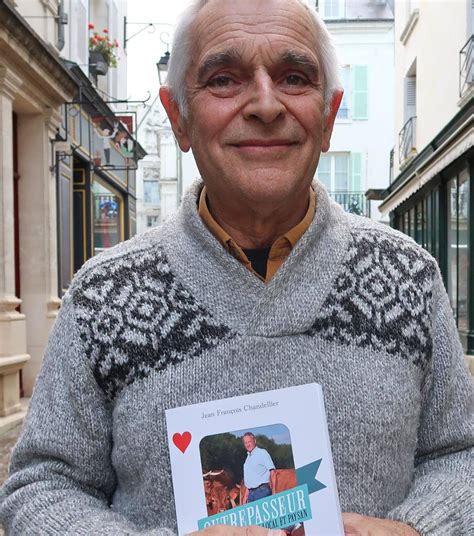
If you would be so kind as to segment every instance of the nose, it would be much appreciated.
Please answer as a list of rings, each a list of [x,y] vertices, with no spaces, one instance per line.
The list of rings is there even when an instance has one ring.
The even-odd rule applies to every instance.
[[[262,122],[267,124],[272,122],[284,114],[286,110],[285,106],[281,100],[277,90],[271,77],[268,73],[262,72],[257,73],[253,82],[249,87],[250,95],[249,100],[244,109],[244,115],[246,119],[257,119]]]

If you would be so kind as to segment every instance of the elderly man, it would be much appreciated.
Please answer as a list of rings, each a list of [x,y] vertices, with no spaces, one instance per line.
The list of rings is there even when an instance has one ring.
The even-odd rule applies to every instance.
[[[186,196],[179,214],[162,228],[137,237],[94,258],[81,269],[63,301],[4,491],[0,515],[10,535],[170,535],[176,527],[164,414],[167,408],[311,382],[322,383],[342,510],[346,535],[467,536],[473,527],[469,448],[472,444],[469,407],[472,390],[446,294],[435,261],[403,234],[343,212],[313,178],[321,151],[327,151],[341,95],[333,46],[321,20],[300,0],[203,0],[192,3],[176,33],[168,86],[160,94],[182,151],[192,148],[203,178]],[[266,529],[214,527],[204,534],[264,535]],[[308,407],[307,425],[311,427],[311,411]]]
[[[246,432],[242,437],[242,441],[247,453],[247,457],[244,464],[244,482],[247,491],[244,498],[243,503],[252,502],[271,495],[274,487],[274,476],[275,466],[271,457],[267,450],[257,447],[255,435],[250,432]]]

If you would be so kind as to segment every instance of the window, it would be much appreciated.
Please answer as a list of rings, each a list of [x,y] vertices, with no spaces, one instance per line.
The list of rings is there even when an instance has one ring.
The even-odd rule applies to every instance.
[[[469,191],[470,185],[468,172],[465,170],[458,175],[452,178],[448,183],[447,193],[448,197],[448,237],[447,288],[450,301],[458,328],[462,332],[467,332],[468,326],[469,284],[468,280],[469,272]]]
[[[107,185],[95,177],[92,188],[93,198],[94,248],[94,255],[103,250],[118,244],[123,238],[123,197],[111,187]]]
[[[150,228],[159,226],[160,222],[160,217],[158,216],[147,216],[147,228]]]
[[[369,111],[368,92],[368,65],[343,65],[340,74],[344,93],[340,108],[338,109],[337,119],[368,120]]]
[[[319,0],[319,8],[321,16],[325,19],[340,19],[345,17],[345,0]]]
[[[350,182],[349,168],[350,160],[350,153],[333,153],[331,154],[322,154],[319,163],[317,173],[318,178],[326,187],[330,192],[341,191],[348,191]]]
[[[144,203],[151,205],[160,205],[160,185],[159,181],[153,180],[144,180]]]
[[[349,65],[341,67],[341,79],[344,91],[343,98],[339,109],[337,115],[337,119],[350,119],[350,109],[351,81],[351,69]]]

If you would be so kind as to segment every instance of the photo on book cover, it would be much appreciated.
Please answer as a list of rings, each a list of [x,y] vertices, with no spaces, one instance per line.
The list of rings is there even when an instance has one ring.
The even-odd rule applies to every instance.
[[[247,526],[256,525],[269,529],[282,530],[288,535],[344,536],[321,385],[314,383],[199,403],[166,410],[166,421],[178,531],[179,536],[217,525]]]
[[[250,428],[206,436],[200,441],[200,454],[207,513],[210,516],[248,504],[269,496],[295,488],[297,484],[296,470],[294,462],[289,429],[283,424],[273,424],[254,428]],[[294,536],[304,536],[304,525],[298,521],[295,497],[288,495],[288,511],[289,522],[294,523],[285,527],[285,532]]]

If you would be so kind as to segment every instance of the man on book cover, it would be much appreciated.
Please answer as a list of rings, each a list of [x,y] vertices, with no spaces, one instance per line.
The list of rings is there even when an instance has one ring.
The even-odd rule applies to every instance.
[[[254,434],[250,432],[246,432],[242,438],[243,445],[247,451],[247,457],[244,464],[244,483],[247,489],[246,493],[243,500],[243,504],[255,501],[271,495],[274,488],[274,477],[275,466],[269,453],[264,449],[257,446]]]

